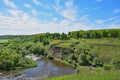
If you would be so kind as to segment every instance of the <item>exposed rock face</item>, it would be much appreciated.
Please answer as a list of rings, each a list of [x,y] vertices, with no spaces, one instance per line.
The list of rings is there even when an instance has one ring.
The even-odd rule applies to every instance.
[[[62,57],[63,58],[67,56],[69,54],[75,52],[70,48],[64,48],[56,46],[52,47],[51,46],[50,53],[52,53],[53,57],[57,59],[57,58],[61,58]]]
[[[52,47],[50,50],[51,54],[52,53],[54,58],[60,58],[62,54],[63,54],[62,49],[61,47]]]

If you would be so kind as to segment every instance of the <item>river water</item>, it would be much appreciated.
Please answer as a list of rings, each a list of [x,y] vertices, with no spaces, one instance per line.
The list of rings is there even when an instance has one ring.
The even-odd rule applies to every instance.
[[[29,68],[23,70],[15,71],[3,72],[3,74],[0,74],[0,80],[37,80],[43,78],[52,77],[65,75],[72,74],[76,73],[76,71],[68,65],[62,63],[57,61],[51,60],[40,59],[38,60],[37,61],[38,66],[37,67]]]

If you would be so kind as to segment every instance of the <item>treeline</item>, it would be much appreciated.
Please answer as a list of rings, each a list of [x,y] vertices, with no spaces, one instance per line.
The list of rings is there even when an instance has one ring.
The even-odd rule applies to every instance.
[[[49,40],[59,39],[62,40],[66,40],[72,38],[78,39],[81,38],[92,39],[107,38],[116,38],[120,37],[120,29],[106,29],[104,30],[94,30],[82,31],[84,30],[69,32],[68,34],[62,33],[63,34],[57,33],[52,33],[54,34],[49,33],[39,34],[33,35],[33,41],[35,42],[39,42],[37,41],[48,43]]]
[[[109,30],[105,29],[107,30],[94,30],[82,31],[84,30],[70,32],[68,33],[68,37],[73,38],[77,38],[75,39],[81,38],[85,38],[89,39],[89,38],[93,39],[104,38],[116,38],[120,37],[120,29],[107,29]]]

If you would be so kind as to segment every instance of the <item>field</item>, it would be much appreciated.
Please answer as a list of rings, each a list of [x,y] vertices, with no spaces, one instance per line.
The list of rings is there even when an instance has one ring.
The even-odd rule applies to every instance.
[[[9,39],[0,39],[0,43],[5,43],[9,41]]]

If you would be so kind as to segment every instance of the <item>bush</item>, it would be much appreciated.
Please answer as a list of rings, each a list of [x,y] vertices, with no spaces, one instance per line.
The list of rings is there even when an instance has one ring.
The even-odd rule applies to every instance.
[[[107,71],[111,70],[111,66],[109,65],[104,65],[103,67],[105,71]]]
[[[49,53],[47,56],[48,59],[54,59],[52,54]]]
[[[82,55],[81,53],[79,59],[79,63],[81,66],[85,66],[89,65],[89,62],[88,62],[86,54],[82,53]]]
[[[99,66],[103,67],[103,63],[101,63],[100,59],[97,57],[95,57],[93,61],[94,66]]]
[[[120,69],[120,58],[116,58],[112,60],[112,63],[115,69]]]

